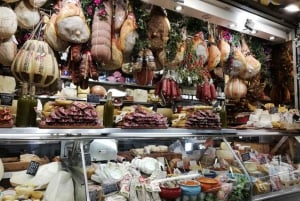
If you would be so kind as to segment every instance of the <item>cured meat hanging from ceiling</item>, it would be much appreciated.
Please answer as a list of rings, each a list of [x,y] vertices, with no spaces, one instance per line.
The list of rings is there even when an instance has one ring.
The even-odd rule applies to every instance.
[[[244,36],[220,26],[216,26],[205,21],[182,15],[178,13],[138,1],[128,0],[83,0],[79,1],[59,1],[54,5],[48,2],[40,1],[33,6],[28,2],[9,2],[12,8],[1,7],[7,15],[12,15],[11,19],[13,26],[7,27],[3,23],[0,33],[1,43],[0,50],[10,50],[6,56],[0,53],[2,66],[10,66],[16,54],[16,44],[12,37],[16,35],[19,51],[24,43],[28,40],[37,23],[45,24],[45,28],[34,34],[36,39],[46,41],[53,50],[56,59],[61,67],[71,72],[73,82],[82,88],[88,87],[88,79],[98,80],[100,74],[104,72],[112,73],[117,70],[121,70],[124,76],[131,77],[139,84],[144,85],[155,84],[158,70],[163,70],[164,74],[158,74],[163,77],[170,71],[180,88],[200,86],[204,84],[216,84],[215,88],[221,88],[223,92],[225,88],[218,80],[226,80],[223,75],[231,80],[241,79],[247,87],[246,94],[241,97],[254,105],[255,100],[264,101],[273,100],[277,103],[289,103],[293,96],[292,82],[290,78],[281,86],[272,85],[271,76],[278,76],[278,71],[270,71],[270,53],[265,52],[265,46],[272,50],[272,45],[255,37]],[[64,52],[68,52],[67,63],[63,63],[59,56]],[[273,92],[279,89],[285,97],[276,97],[274,93],[270,93],[270,88]],[[234,84],[242,82],[228,82],[234,85],[231,94],[240,88]],[[285,58],[283,66],[288,66],[289,60]],[[288,77],[292,77],[294,72],[290,71]],[[288,47],[283,47],[285,51]]]

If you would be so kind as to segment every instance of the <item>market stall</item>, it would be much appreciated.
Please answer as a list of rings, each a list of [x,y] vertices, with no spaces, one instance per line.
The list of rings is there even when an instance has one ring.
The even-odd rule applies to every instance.
[[[87,0],[63,1],[3,1],[0,7],[0,62],[1,66],[0,77],[0,139],[4,148],[0,155],[4,178],[1,183],[0,200],[77,200],[192,200],[260,200],[277,199],[291,193],[293,198],[299,194],[299,179],[297,150],[299,146],[298,137],[300,115],[298,109],[297,26],[294,21],[276,19],[268,13],[263,13],[245,5],[224,1],[159,1],[107,0],[91,1]],[[69,190],[64,196],[58,192],[62,186]],[[284,5],[277,1],[276,6]]]

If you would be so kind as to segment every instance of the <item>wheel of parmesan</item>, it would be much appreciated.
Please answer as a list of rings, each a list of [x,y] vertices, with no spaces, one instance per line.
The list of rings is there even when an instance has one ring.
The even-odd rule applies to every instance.
[[[17,21],[17,17],[15,13],[11,8],[5,7],[0,7],[0,40],[4,40],[8,39],[14,35],[17,29],[17,25],[18,25]]]
[[[39,8],[43,6],[47,1],[48,0],[29,0],[29,4],[30,3],[32,7],[37,8]]]
[[[14,9],[17,16],[17,20],[18,24],[19,27],[25,29],[31,29],[36,25],[37,25],[40,20],[40,15],[38,9],[32,7],[29,3],[22,1],[18,3],[18,4]]]
[[[3,2],[8,3],[14,3],[20,1],[18,0],[2,0]]]
[[[17,43],[15,42],[16,40],[14,34],[10,39],[3,42],[0,42],[0,64],[4,65],[5,66],[10,66],[12,63],[14,59],[16,54],[17,54]]]

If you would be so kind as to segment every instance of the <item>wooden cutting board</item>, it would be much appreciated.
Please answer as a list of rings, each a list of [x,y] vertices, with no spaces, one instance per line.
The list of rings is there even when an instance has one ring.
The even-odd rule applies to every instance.
[[[1,158],[4,167],[4,171],[8,172],[13,171],[17,171],[26,170],[28,167],[30,163],[31,162],[27,162],[19,161],[19,158],[17,157],[9,157],[7,158]],[[40,165],[44,164],[49,163],[49,159],[46,157],[45,157],[38,160],[34,160],[37,161]]]

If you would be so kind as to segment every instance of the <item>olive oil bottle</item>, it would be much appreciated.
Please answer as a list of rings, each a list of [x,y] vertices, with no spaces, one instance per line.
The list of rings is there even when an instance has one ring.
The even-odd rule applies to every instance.
[[[112,94],[110,91],[107,95],[107,100],[105,104],[104,103],[103,120],[103,126],[107,128],[109,128],[113,127],[114,119],[114,105],[112,99]]]
[[[222,128],[227,128],[227,113],[225,103],[225,101],[224,101],[221,108],[220,113],[221,124]]]
[[[22,89],[20,97],[18,98],[17,105],[16,119],[15,126],[18,127],[26,127],[30,126],[29,118],[30,108],[30,100],[28,94],[28,83],[23,83],[22,85]]]
[[[37,100],[35,96],[35,86],[33,85],[30,86],[29,95],[30,104],[29,119],[30,119],[29,122],[29,126],[34,127],[38,126],[37,125],[37,121],[36,120],[37,116],[36,111],[37,104]]]

